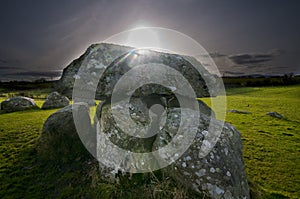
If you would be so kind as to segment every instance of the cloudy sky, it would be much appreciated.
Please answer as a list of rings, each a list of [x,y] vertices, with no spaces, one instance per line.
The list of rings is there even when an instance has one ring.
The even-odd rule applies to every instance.
[[[146,26],[164,27],[176,30],[188,35],[200,43],[213,57],[221,73],[227,75],[260,74],[269,74],[300,73],[300,11],[300,2],[295,0],[279,1],[267,0],[263,1],[257,0],[248,1],[232,0],[221,1],[207,0],[58,0],[45,1],[35,0],[1,0],[0,13],[0,80],[15,79],[21,80],[26,78],[55,77],[74,59],[84,52],[90,44],[100,42],[114,34],[137,27]]]

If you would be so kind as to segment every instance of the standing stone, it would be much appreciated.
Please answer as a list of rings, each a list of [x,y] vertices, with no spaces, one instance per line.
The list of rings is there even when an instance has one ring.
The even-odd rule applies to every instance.
[[[232,126],[226,123],[222,129],[222,122],[200,112],[199,125],[197,129],[197,133],[192,143],[179,159],[169,166],[162,170],[165,174],[184,186],[202,195],[205,195],[211,198],[249,198],[249,187],[244,169],[244,165],[242,153],[242,144],[239,132]],[[151,108],[149,111],[147,103],[139,98],[133,98],[130,102],[130,117],[135,123],[134,129],[128,122],[127,116],[121,111],[126,109],[126,104],[118,104],[118,106],[112,106],[114,104],[104,103],[98,107],[97,116],[101,123],[100,130],[109,137],[111,142],[122,149],[141,153],[155,151],[169,144],[178,131],[180,125],[181,117],[197,117],[195,111],[189,110],[187,115],[182,115],[181,111],[179,107],[165,107],[165,113],[160,115],[158,121],[165,121],[158,125],[154,131],[158,133],[151,137],[142,139],[129,135],[128,132],[138,135],[145,126],[150,126],[155,119]],[[112,168],[108,168],[100,162],[101,175],[107,180],[112,181],[117,181],[117,171],[113,168],[118,166],[118,161],[114,162],[118,157],[119,154],[111,154],[111,159],[107,160],[107,164],[112,166]],[[210,152],[206,155],[201,147],[213,145],[208,138],[206,138],[213,135],[218,130],[222,130],[221,134],[215,138],[217,142]],[[112,108],[116,108],[119,114],[117,116],[120,121],[124,121],[121,129],[116,123],[115,119],[112,114]],[[101,160],[102,150],[107,150],[104,145],[98,146],[98,159]],[[182,124],[182,132],[188,132],[191,130],[189,125]],[[158,156],[155,161],[159,164],[164,158],[163,156]],[[128,168],[136,166],[134,165],[128,165]]]
[[[87,52],[65,69],[58,85],[59,90],[65,94],[70,94],[76,78],[77,93],[75,97],[78,102],[84,98],[91,99],[96,96],[96,100],[101,98],[102,102],[97,108],[94,120],[97,130],[97,147],[96,152],[102,177],[111,181],[116,181],[127,172],[144,166],[144,161],[133,159],[132,152],[139,154],[158,150],[169,144],[173,144],[172,139],[177,136],[177,140],[181,141],[182,137],[176,135],[178,128],[188,137],[192,137],[192,141],[179,159],[172,159],[169,166],[161,170],[168,176],[202,196],[207,196],[211,198],[249,198],[249,189],[245,173],[242,152],[242,144],[239,132],[233,127],[226,123],[223,129],[223,123],[215,119],[214,112],[201,101],[194,103],[196,97],[212,97],[217,95],[218,87],[218,81],[216,77],[207,72],[197,60],[191,57],[148,50],[137,50],[127,47],[110,44],[97,44],[88,48]],[[182,81],[175,75],[169,75],[162,70],[158,71],[165,75],[163,79],[158,73],[154,77],[151,70],[160,68],[170,68],[182,75],[187,82]],[[143,81],[150,82],[159,78],[165,86],[155,83],[149,83],[136,88],[134,84],[129,84],[134,77],[139,78]],[[159,165],[166,158],[173,158],[160,152],[153,157],[151,164]],[[122,83],[120,88],[116,89],[119,80],[135,68],[144,65],[140,71],[134,71],[132,76]],[[196,94],[191,96],[185,89],[188,83]],[[122,157],[117,149],[118,147],[127,152]],[[113,90],[117,93],[117,101],[111,101],[114,97]],[[200,73],[196,70],[194,66],[200,67]],[[178,101],[183,100],[184,107]],[[174,144],[183,145],[179,141]],[[191,126],[192,121],[197,125]],[[177,90],[184,90],[178,94]],[[141,138],[140,134],[147,135]],[[196,109],[200,109],[199,115]],[[166,151],[172,153],[177,151]],[[100,78],[99,73],[103,73]],[[197,133],[193,137],[193,132]]]
[[[46,109],[57,108],[64,107],[68,105],[69,105],[70,101],[67,97],[61,95],[57,92],[53,92],[49,94],[42,107],[42,109]]]
[[[242,153],[242,142],[239,132],[232,126],[225,123],[224,127],[222,128],[222,122],[215,120],[211,121],[211,119],[204,114],[200,114],[200,124],[195,139],[188,149],[177,161],[163,170],[168,175],[172,177],[186,187],[211,198],[250,198],[249,193],[249,187],[244,169],[244,165]],[[167,121],[165,127],[159,132],[153,145],[153,150],[156,150],[170,143],[170,142],[178,130],[175,126],[179,127],[180,117],[193,117],[197,114],[192,110],[189,111],[189,116],[182,115],[179,108],[171,108],[168,112]],[[204,139],[214,134],[217,129],[222,129],[221,133],[216,144],[210,152],[207,155],[203,154],[204,150],[202,147],[209,146],[212,144],[209,139]],[[188,126],[183,130],[187,132],[190,131],[189,126]],[[208,128],[210,124],[212,127]]]
[[[6,100],[1,103],[1,107],[0,105],[2,111],[5,112],[9,113],[10,112],[22,111],[32,109],[36,109],[40,108],[38,107],[33,99],[26,97],[18,96]]]
[[[76,103],[59,110],[48,117],[48,118],[44,124],[41,136],[38,143],[38,151],[41,157],[50,160],[61,162],[65,162],[73,160],[77,158],[89,155],[86,149],[81,140],[82,139],[87,143],[89,143],[89,150],[93,150],[95,146],[95,134],[90,122],[89,109],[88,105],[84,103]],[[73,114],[77,114],[80,118],[81,124],[76,126],[74,122],[74,118]],[[82,132],[86,132],[87,133],[80,138],[77,132],[76,127]]]

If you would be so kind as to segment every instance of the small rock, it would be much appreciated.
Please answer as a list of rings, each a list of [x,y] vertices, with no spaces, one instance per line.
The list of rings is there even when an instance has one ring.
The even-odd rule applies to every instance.
[[[57,108],[64,107],[68,105],[69,105],[70,101],[67,97],[61,95],[57,92],[53,92],[49,94],[42,107],[42,109],[46,109]]]
[[[252,114],[252,113],[247,111],[237,110],[231,109],[233,110],[231,110],[226,111],[232,113],[245,114]]]
[[[265,115],[268,115],[275,118],[282,119],[284,118],[282,115],[276,112],[269,112]]]
[[[0,105],[2,111],[7,113],[12,112],[21,111],[31,109],[38,109],[38,107],[33,99],[26,97],[18,96],[6,100],[1,103],[1,107]]]

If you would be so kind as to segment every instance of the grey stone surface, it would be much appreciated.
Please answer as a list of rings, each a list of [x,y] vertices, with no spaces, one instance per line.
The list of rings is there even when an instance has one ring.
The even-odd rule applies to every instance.
[[[187,86],[178,76],[183,76],[191,86],[197,97],[217,96],[216,77],[212,75],[202,67],[200,63],[197,65],[201,66],[201,74],[194,67],[184,56],[153,51],[151,50],[132,50],[113,61],[104,72],[99,82],[97,89],[97,96],[102,97],[107,97],[111,96],[117,82],[129,71],[137,66],[145,66],[139,71],[132,72],[135,78],[139,77],[142,83],[158,77],[165,85],[171,85],[167,88],[157,84],[150,84],[144,85],[135,91],[133,95],[134,97],[147,96],[152,94],[163,95],[172,95],[181,89],[176,87],[188,88]],[[158,65],[163,65],[176,70],[179,75],[175,76],[170,74],[171,70],[165,71],[157,71],[153,70],[153,74],[148,74],[147,67],[153,68],[153,67]],[[124,78],[121,89],[127,88],[130,90],[134,85],[130,85],[126,86],[127,83]],[[192,97],[183,89],[181,95],[185,95],[188,97]],[[208,84],[211,85],[210,94],[208,88]]]
[[[131,50],[132,48],[124,46],[115,45],[113,44],[102,43],[98,44],[94,44],[89,47],[84,54],[83,54],[77,59],[71,62],[63,71],[62,77],[61,77],[56,86],[56,89],[61,93],[69,98],[72,98],[73,87],[76,79],[83,82],[81,88],[83,92],[87,90],[88,93],[97,86],[99,79],[99,74],[103,72],[111,62],[113,62],[115,59]],[[80,67],[82,72],[78,74]]]
[[[122,96],[112,103],[112,93],[116,86],[118,81],[134,68],[141,65],[148,69],[157,66],[166,66],[175,70],[184,77],[195,92],[197,97],[216,96],[218,92],[218,78],[206,71],[204,67],[193,57],[165,53],[148,50],[134,50],[129,47],[101,43],[91,46],[81,57],[70,64],[65,70],[57,86],[59,91],[71,97],[74,84],[76,78],[75,88],[75,102],[79,102],[85,99],[104,99],[97,109],[94,119],[95,127],[89,127],[90,123],[81,125],[80,130],[97,128],[97,132],[86,136],[86,142],[91,144],[92,148],[95,149],[95,140],[98,139],[96,152],[98,160],[103,160],[108,141],[127,152],[144,153],[155,151],[169,144],[176,135],[180,127],[187,137],[191,137],[192,131],[196,131],[196,135],[185,152],[175,161],[171,161],[171,165],[161,170],[163,173],[192,190],[210,198],[249,198],[249,188],[245,173],[242,152],[242,144],[239,132],[232,126],[228,124],[222,126],[222,122],[216,120],[213,112],[203,101],[190,105],[191,99],[196,99],[185,92],[179,94],[186,107],[182,107],[178,100],[176,91],[187,86],[175,76],[171,77],[159,78],[169,86],[165,87],[157,84],[147,84],[139,87],[132,93],[124,94],[130,96],[129,104]],[[102,178],[113,182],[117,180],[121,172],[129,171],[127,168],[132,168],[143,161],[129,161],[114,150],[115,146],[111,147],[106,162],[99,161],[100,170]],[[66,107],[55,116],[50,116],[44,126],[43,134],[54,138],[51,140],[65,140],[65,138],[51,136],[63,134],[73,135],[76,130],[70,115],[70,108]],[[138,77],[146,81],[154,77],[148,74],[149,70],[143,70],[136,72],[134,77]],[[155,164],[160,164],[164,158],[162,152],[152,157]],[[192,130],[189,121],[181,118],[188,118],[197,125]],[[122,169],[118,160],[124,160],[126,169]],[[87,115],[89,111],[84,110],[75,112]],[[124,84],[126,89],[132,90],[125,80]],[[218,129],[222,130],[220,135],[216,133]],[[197,107],[200,111],[200,116],[196,112]],[[143,132],[146,137],[139,137]],[[200,69],[201,75],[194,67]],[[173,83],[180,87],[172,87]],[[85,116],[83,120],[89,121]],[[177,153],[173,151],[166,151],[172,153]],[[99,77],[100,72],[104,74]],[[109,139],[99,139],[106,137]],[[134,89],[136,85],[132,85]]]
[[[172,177],[175,181],[200,194],[204,194],[210,198],[249,198],[249,188],[244,169],[244,165],[242,153],[242,142],[239,132],[232,126],[226,123],[216,144],[208,155],[204,156],[201,147],[213,144],[206,138],[210,135],[214,135],[215,131],[222,128],[222,122],[210,117],[202,112],[200,107],[200,112],[199,125],[195,139],[190,146],[179,159],[169,166],[163,169],[166,176]],[[101,130],[109,136],[110,140],[119,147],[128,150],[136,152],[148,152],[157,150],[169,144],[178,131],[180,124],[181,117],[195,117],[196,114],[194,110],[189,110],[187,115],[181,115],[180,107],[165,107],[165,115],[160,117],[159,120],[164,122],[159,125],[156,129],[157,134],[151,137],[142,139],[128,135],[126,132],[134,131],[138,134],[144,126],[150,125],[154,118],[151,115],[148,107],[152,105],[147,104],[146,100],[139,98],[133,98],[130,103],[130,118],[136,122],[134,129],[131,125],[126,126],[128,119],[121,113],[118,115],[125,123],[121,130],[117,125],[111,113],[111,103],[102,103],[98,108],[96,117],[101,118]],[[116,181],[116,175],[117,171],[106,167],[100,163],[100,168],[102,176],[110,181]],[[183,124],[182,128],[184,132],[190,131],[190,126]],[[111,154],[112,162],[119,154]],[[156,157],[156,162],[160,163],[160,157]],[[125,108],[121,105],[116,107],[120,109]],[[210,121],[212,127],[209,128]]]
[[[179,71],[191,84],[195,92],[198,97],[209,96],[216,96],[218,92],[218,86],[219,82],[217,77],[211,74],[193,57],[149,51],[149,53],[141,54],[137,51],[133,51],[133,48],[125,46],[121,46],[113,44],[102,43],[92,45],[87,49],[85,53],[65,68],[61,77],[56,86],[57,91],[70,98],[71,98],[74,85],[76,79],[77,85],[76,87],[79,93],[78,97],[82,99],[84,96],[88,98],[104,99],[111,94],[113,87],[118,80],[130,67],[141,64],[164,64]],[[153,93],[161,94],[162,93],[169,94],[173,88],[168,89],[153,85],[149,86],[146,85],[135,93],[137,95],[143,95]],[[211,85],[210,93],[208,93],[207,85],[204,82],[204,78],[207,84]],[[132,60],[133,56],[138,56],[140,57],[133,62]],[[201,76],[199,72],[192,66],[196,66],[201,72]],[[170,78],[171,82],[176,80],[176,78]],[[100,74],[104,72],[104,73],[100,80]],[[94,90],[97,90],[95,95]]]
[[[284,117],[280,114],[277,112],[268,112],[266,115],[276,118],[280,119],[284,119]]]
[[[61,95],[57,92],[53,92],[48,95],[46,100],[45,101],[42,106],[42,109],[44,109],[59,108],[64,107],[69,105],[70,101],[67,97]]]
[[[240,110],[231,109],[231,110],[226,111],[232,113],[245,114],[253,114],[251,112]]]
[[[26,97],[18,96],[6,100],[2,102],[0,107],[3,112],[13,112],[27,110],[32,109],[36,109],[40,108],[38,107],[33,99]]]
[[[66,161],[73,160],[78,157],[84,155],[89,155],[81,140],[82,138],[86,143],[90,143],[89,147],[92,149],[95,145],[95,134],[93,134],[94,131],[91,125],[88,105],[85,103],[75,103],[57,111],[48,117],[44,124],[41,136],[38,142],[38,147],[39,154],[43,157],[51,160]],[[74,122],[74,114],[78,114],[81,122],[77,127]],[[79,137],[77,130],[81,131],[86,132],[86,135]]]
[[[126,150],[130,150],[138,152],[149,152],[152,148],[152,144],[154,140],[153,138],[145,139],[140,139],[129,135],[126,133],[134,131],[137,135],[145,126],[150,124],[150,120],[149,111],[147,108],[147,104],[138,98],[134,98],[131,102],[130,107],[130,113],[131,119],[137,122],[134,129],[125,121],[129,121],[128,120],[125,115],[121,112],[117,115],[123,118],[125,128],[121,129],[117,126],[112,114],[111,104],[107,103],[103,103],[99,105],[97,112],[98,116],[97,117],[99,120],[101,116],[102,126],[102,132],[108,135],[113,143]],[[119,109],[127,108],[124,106],[122,107],[117,105],[116,109],[121,108]]]
[[[201,147],[212,144],[204,137],[214,133],[209,130],[208,126],[211,118],[201,113],[200,124],[195,140],[189,148],[175,163],[164,169],[164,172],[168,175],[172,177],[177,181],[182,183],[186,187],[203,194],[211,198],[250,198],[249,193],[249,187],[244,169],[244,165],[242,153],[242,144],[239,132],[232,126],[225,123],[223,130],[216,144],[208,155],[202,157],[201,153],[202,151]],[[168,119],[163,131],[158,134],[153,146],[155,150],[168,144],[177,131],[177,130],[172,123],[179,123],[178,118],[181,114],[179,108],[171,108],[168,112]],[[222,124],[216,120],[213,123],[212,129],[218,128]],[[191,117],[195,112],[191,110],[189,113]]]

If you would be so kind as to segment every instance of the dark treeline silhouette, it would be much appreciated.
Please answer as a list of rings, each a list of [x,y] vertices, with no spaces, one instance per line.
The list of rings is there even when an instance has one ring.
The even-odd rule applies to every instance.
[[[229,87],[250,86],[248,87],[255,86],[270,86],[287,85],[300,84],[300,75],[295,75],[291,73],[280,76],[265,76],[261,75],[239,76],[228,76],[222,77],[225,87]],[[41,78],[34,81],[18,81],[16,80],[8,82],[0,82],[0,92],[6,92],[21,91],[39,89],[54,89],[56,84],[58,80],[51,81]]]
[[[287,74],[280,76],[270,76],[256,75],[248,76],[226,77],[222,77],[224,83],[226,87],[230,87],[247,86],[251,87],[252,86],[272,86],[287,85],[300,84],[300,77],[299,75],[295,76],[295,75],[291,73],[292,74]]]
[[[58,81],[55,81],[37,80],[33,82],[27,81],[16,81],[4,82],[0,82],[0,87],[2,92],[8,92],[24,90],[41,89],[53,88],[55,84]]]

